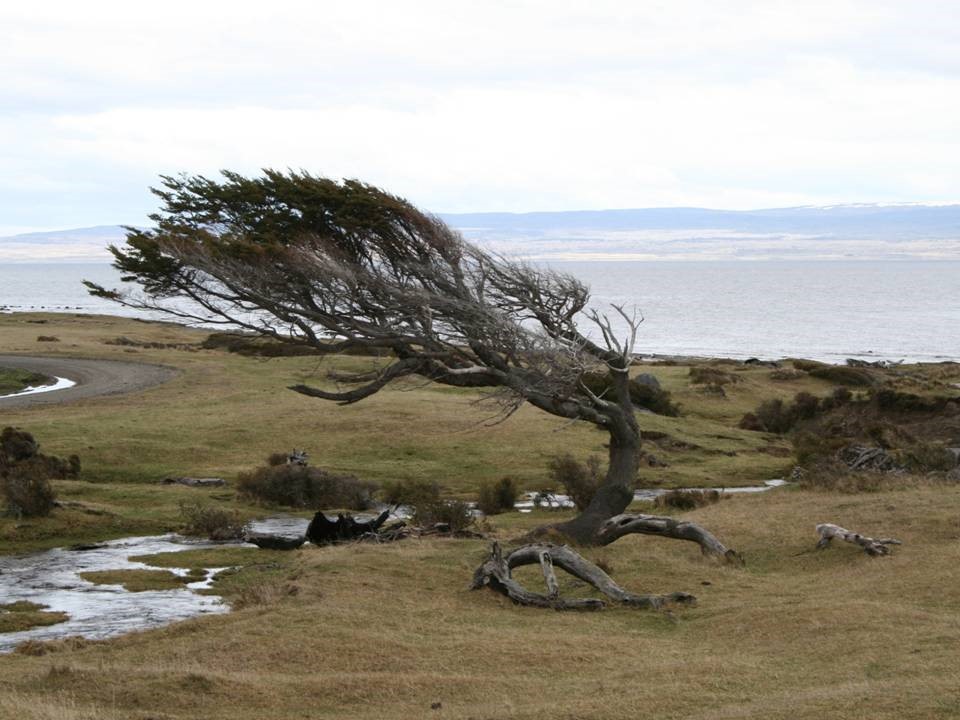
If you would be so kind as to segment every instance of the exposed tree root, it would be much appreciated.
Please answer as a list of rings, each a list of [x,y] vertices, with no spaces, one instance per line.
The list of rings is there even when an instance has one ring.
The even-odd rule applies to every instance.
[[[611,599],[630,606],[657,609],[670,602],[693,604],[696,598],[689,594],[680,592],[664,595],[636,595],[625,590],[615,583],[603,570],[568,547],[544,543],[528,544],[515,549],[505,557],[498,542],[493,541],[489,556],[475,571],[471,587],[475,590],[486,586],[508,597],[517,604],[561,610],[599,610],[606,606],[605,601],[594,598],[564,598],[560,596],[558,583],[554,571],[554,565],[592,586]],[[515,567],[539,563],[548,589],[546,594],[529,591],[512,578],[511,572]]]
[[[600,544],[607,545],[628,534],[635,533],[652,535],[694,542],[699,545],[703,554],[720,559],[726,562],[741,564],[745,562],[741,554],[725,546],[711,533],[695,523],[670,517],[639,514],[622,514],[613,517],[604,522],[597,534]]]

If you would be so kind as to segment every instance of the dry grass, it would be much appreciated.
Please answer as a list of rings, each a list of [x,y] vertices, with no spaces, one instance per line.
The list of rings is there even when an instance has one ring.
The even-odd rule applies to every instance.
[[[960,670],[956,658],[960,601],[950,589],[960,584],[959,491],[923,489],[848,497],[782,490],[755,497],[738,497],[689,514],[747,557],[746,568],[723,567],[704,560],[692,544],[634,536],[594,553],[615,567],[617,581],[638,592],[692,591],[700,597],[698,607],[657,613],[617,608],[594,614],[567,614],[515,607],[491,592],[465,590],[471,572],[486,550],[482,541],[431,540],[383,546],[357,545],[297,550],[295,582],[289,568],[275,576],[274,588],[240,611],[37,657],[0,657],[0,688],[26,705],[72,698],[74,717],[257,718],[269,717],[362,718],[431,716],[431,703],[442,702],[437,718],[636,718],[637,707],[663,718],[955,718]],[[870,559],[854,547],[838,546],[815,554],[815,522],[832,521],[867,532],[895,534],[906,542],[890,558]],[[514,537],[525,523],[544,522],[543,515],[500,526],[501,537]]]
[[[632,535],[588,555],[613,569],[617,581],[635,592],[692,591],[699,606],[655,613],[615,607],[596,614],[567,614],[515,607],[493,592],[465,590],[471,574],[488,549],[483,541],[423,539],[388,545],[309,546],[288,554],[229,547],[148,558],[157,567],[245,566],[216,583],[238,610],[104,642],[33,643],[24,653],[0,657],[0,716],[32,719],[343,718],[361,720],[386,717],[487,718],[723,718],[887,720],[960,717],[960,624],[960,487],[924,484],[855,495],[782,489],[755,496],[739,496],[685,513],[746,556],[746,567],[721,566],[704,559],[693,544]],[[135,396],[104,398],[51,409],[17,410],[10,422],[40,433],[54,453],[81,452],[93,482],[62,481],[56,486],[62,498],[81,502],[27,528],[0,523],[0,541],[10,548],[176,524],[178,501],[202,496],[249,513],[230,493],[153,485],[145,481],[171,474],[233,476],[278,447],[307,447],[318,465],[368,478],[436,478],[467,496],[484,480],[509,474],[530,489],[543,481],[546,456],[568,451],[582,457],[602,451],[603,436],[527,410],[503,426],[478,430],[472,393],[420,387],[392,391],[348,409],[323,405],[280,390],[292,379],[323,377],[314,359],[288,358],[265,362],[213,352],[106,347],[98,340],[120,334],[147,342],[178,343],[193,335],[181,329],[100,318],[63,318],[52,329],[64,340],[51,351],[167,362],[185,370],[170,384]],[[725,398],[701,396],[689,385],[688,366],[653,368],[687,413],[679,418],[641,416],[643,427],[670,434],[657,452],[672,464],[645,476],[683,484],[750,482],[790,461],[773,453],[783,442],[732,428],[743,413],[769,397],[788,398],[800,390],[826,395],[830,384],[804,377],[786,386],[769,379],[767,369],[738,369]],[[819,521],[904,540],[891,557],[872,559],[846,543],[814,553]],[[490,518],[496,536],[506,542],[564,514],[541,511]],[[11,316],[3,316],[0,329],[16,349],[30,351],[33,340]],[[564,591],[583,592],[573,581],[564,580]],[[535,587],[536,570],[522,578]]]

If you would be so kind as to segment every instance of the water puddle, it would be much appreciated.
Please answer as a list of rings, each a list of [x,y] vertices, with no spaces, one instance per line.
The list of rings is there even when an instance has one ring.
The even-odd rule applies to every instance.
[[[524,513],[532,512],[533,508],[554,509],[571,509],[576,507],[573,501],[568,495],[563,494],[536,492],[528,492],[523,495],[523,499],[515,503],[515,509]],[[772,479],[765,481],[762,485],[721,488],[681,488],[680,491],[692,491],[715,490],[725,494],[756,493],[766,491],[789,484],[785,479]],[[634,491],[634,501],[651,501],[671,491],[663,488],[642,488]]]
[[[18,392],[5,395],[0,395],[0,399],[36,394],[66,389],[75,386],[76,382],[67,378],[55,377],[55,382],[50,384],[39,386],[29,386],[23,390]]]
[[[67,613],[69,619],[59,624],[0,634],[0,652],[8,652],[25,640],[52,640],[77,635],[93,639],[105,639],[136,630],[155,628],[202,614],[227,612],[229,608],[217,596],[197,594],[196,590],[209,588],[214,576],[225,568],[207,568],[204,579],[176,589],[139,592],[130,592],[118,585],[98,585],[79,578],[80,573],[108,570],[154,569],[144,563],[129,561],[130,556],[221,546],[222,543],[189,540],[173,535],[150,537],[136,537],[106,542],[89,550],[76,551],[60,548],[24,556],[0,556],[0,597],[3,603],[26,601],[47,606],[49,611]],[[170,571],[184,576],[190,568],[175,568]]]
[[[273,535],[290,538],[305,536],[310,519],[288,515],[276,515],[270,517],[250,521],[246,527],[251,534]],[[357,521],[370,521],[391,506],[383,505],[377,505],[367,512],[350,513]],[[409,520],[413,514],[413,509],[406,506],[391,508],[391,513],[387,521],[389,523],[400,520]],[[332,517],[329,513],[327,517]]]

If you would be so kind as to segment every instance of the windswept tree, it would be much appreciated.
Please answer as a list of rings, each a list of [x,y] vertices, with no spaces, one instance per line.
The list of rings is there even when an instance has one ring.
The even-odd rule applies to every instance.
[[[630,396],[628,374],[638,321],[619,307],[613,308],[626,324],[628,337],[616,337],[609,318],[588,308],[589,290],[574,277],[500,257],[473,246],[439,220],[398,197],[358,181],[337,182],[305,173],[266,171],[262,177],[248,178],[226,171],[222,182],[199,176],[162,177],[162,187],[153,190],[163,204],[150,230],[129,229],[125,248],[110,248],[125,282],[139,285],[131,290],[106,289],[87,282],[92,293],[137,308],[161,311],[188,321],[228,326],[331,353],[379,350],[392,359],[389,365],[361,375],[340,378],[339,392],[299,384],[290,389],[318,399],[350,404],[367,398],[397,379],[416,375],[444,385],[489,389],[507,415],[527,402],[550,414],[597,425],[610,433],[608,473],[588,507],[576,518],[555,527],[580,544],[597,542],[597,532],[606,519],[622,513],[632,499],[641,439]],[[605,372],[608,389],[599,395],[585,385],[584,375]],[[593,322],[598,332],[596,341],[578,327],[577,320]]]

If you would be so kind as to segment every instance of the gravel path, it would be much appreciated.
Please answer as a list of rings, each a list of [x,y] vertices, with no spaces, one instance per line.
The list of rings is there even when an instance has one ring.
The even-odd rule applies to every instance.
[[[98,396],[128,393],[148,388],[170,380],[177,374],[176,370],[165,366],[121,361],[11,355],[0,355],[0,366],[24,369],[42,373],[49,376],[64,377],[74,381],[77,385],[65,389],[16,397],[0,398],[0,410],[6,409],[58,404]]]

